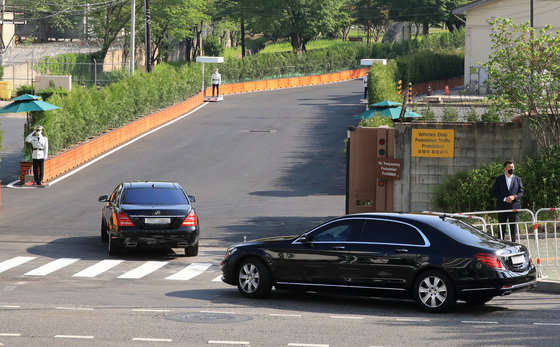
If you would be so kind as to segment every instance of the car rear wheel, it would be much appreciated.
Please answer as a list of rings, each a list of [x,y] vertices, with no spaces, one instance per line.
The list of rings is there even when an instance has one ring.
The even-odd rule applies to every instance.
[[[414,287],[414,298],[421,308],[428,312],[443,312],[447,310],[456,303],[455,291],[452,282],[445,274],[440,271],[434,270],[423,272],[416,280]]]
[[[102,242],[107,242],[109,238],[108,239],[107,229],[107,225],[104,218],[102,218],[101,227],[101,238]]]
[[[108,237],[108,253],[111,255],[120,255],[122,252],[122,248],[120,244],[115,239]]]
[[[196,256],[198,255],[199,245],[199,244],[197,241],[196,244],[190,246],[185,248],[185,256],[189,257]]]
[[[243,261],[239,267],[237,285],[238,289],[242,295],[252,298],[259,298],[264,297],[270,294],[272,287],[272,281],[269,270],[263,262],[255,258],[250,258]]]

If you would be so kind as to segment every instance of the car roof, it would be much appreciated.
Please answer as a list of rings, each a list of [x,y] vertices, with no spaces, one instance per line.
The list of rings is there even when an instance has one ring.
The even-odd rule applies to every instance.
[[[131,189],[129,188],[144,189],[150,188],[171,189],[183,189],[178,183],[163,181],[127,181],[122,183],[124,188]]]

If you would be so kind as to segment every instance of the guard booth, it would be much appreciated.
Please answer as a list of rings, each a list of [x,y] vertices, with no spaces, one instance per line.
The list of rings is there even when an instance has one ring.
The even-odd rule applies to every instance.
[[[401,178],[401,159],[394,159],[395,145],[395,135],[394,128],[384,127],[375,128],[351,127],[348,132],[347,151],[347,178],[346,213],[377,212],[394,212],[394,181]]]

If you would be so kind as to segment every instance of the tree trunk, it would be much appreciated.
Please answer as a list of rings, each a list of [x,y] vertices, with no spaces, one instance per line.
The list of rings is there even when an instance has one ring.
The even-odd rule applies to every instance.
[[[303,39],[303,34],[301,33],[292,33],[290,34],[291,38],[291,44],[294,52],[301,54],[303,53],[303,48],[304,44]]]
[[[241,42],[242,58],[244,58],[246,54],[245,34],[245,27],[244,18],[241,18],[240,28],[241,30]]]

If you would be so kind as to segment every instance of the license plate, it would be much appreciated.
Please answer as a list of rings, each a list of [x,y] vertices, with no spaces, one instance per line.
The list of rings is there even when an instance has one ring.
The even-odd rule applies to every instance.
[[[145,224],[169,224],[170,222],[170,218],[145,218]]]
[[[511,261],[513,265],[517,265],[522,264],[525,262],[525,256],[523,255],[516,255],[511,257]]]

